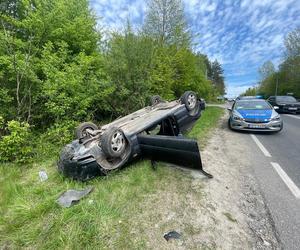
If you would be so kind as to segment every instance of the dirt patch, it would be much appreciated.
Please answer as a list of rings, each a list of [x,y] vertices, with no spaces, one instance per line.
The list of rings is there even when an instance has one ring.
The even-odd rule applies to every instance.
[[[214,131],[213,135],[205,149],[201,153],[205,170],[214,175],[214,179],[206,179],[200,172],[177,168],[178,172],[173,181],[168,180],[170,184],[167,188],[147,197],[140,205],[140,213],[131,218],[130,224],[132,237],[137,238],[141,236],[145,239],[144,243],[146,248],[153,249],[276,249],[281,248],[275,235],[269,214],[254,178],[249,170],[251,161],[245,153],[247,149],[243,137],[228,130],[226,124],[226,115],[221,120],[219,128]],[[178,232],[183,236],[179,239],[167,241],[163,238],[163,234],[173,230]],[[177,183],[176,178],[181,178]]]

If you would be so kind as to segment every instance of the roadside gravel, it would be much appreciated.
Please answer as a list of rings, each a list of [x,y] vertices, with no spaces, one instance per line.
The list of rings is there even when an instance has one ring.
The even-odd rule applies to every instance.
[[[227,128],[227,116],[225,115],[221,120],[217,129],[212,132],[209,140],[201,154],[205,170],[214,175],[214,179],[207,179],[198,171],[178,167],[174,171],[174,166],[170,167],[170,173],[163,188],[143,200],[139,206],[140,213],[131,217],[131,237],[138,239],[142,233],[146,249],[251,249],[282,249],[277,239],[272,220],[255,179],[251,173],[251,158],[247,153],[250,147],[245,140],[245,136],[231,131]],[[181,238],[167,241],[163,237],[164,233],[174,230],[181,234]]]
[[[252,160],[247,153],[251,150],[245,140],[245,137],[238,133],[234,133],[227,128],[227,116],[225,115],[220,122],[220,126],[215,131],[207,147],[202,153],[202,159],[207,170],[214,175],[214,179],[205,182],[203,189],[205,196],[205,203],[199,213],[199,223],[208,230],[203,230],[199,243],[209,247],[220,249],[281,249],[281,246],[276,235],[270,215],[255,179],[251,173],[251,164]],[[195,183],[200,180],[194,179]]]

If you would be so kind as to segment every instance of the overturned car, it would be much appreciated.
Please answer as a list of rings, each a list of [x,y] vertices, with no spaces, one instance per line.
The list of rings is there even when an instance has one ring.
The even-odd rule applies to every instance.
[[[179,100],[168,102],[163,100],[158,96],[151,97],[151,105],[137,111],[98,128],[95,124],[88,122],[80,124],[76,129],[76,135],[77,139],[64,147],[60,155],[58,163],[58,170],[64,175],[71,178],[84,181],[100,175],[107,175],[110,171],[122,168],[127,163],[138,157],[151,159],[153,164],[156,161],[163,161],[199,169],[204,174],[208,177],[213,177],[203,170],[198,145],[196,140],[184,138],[181,133],[191,128],[197,119],[201,117],[201,112],[205,107],[204,102],[200,99],[198,99],[195,93],[191,91],[186,91]]]

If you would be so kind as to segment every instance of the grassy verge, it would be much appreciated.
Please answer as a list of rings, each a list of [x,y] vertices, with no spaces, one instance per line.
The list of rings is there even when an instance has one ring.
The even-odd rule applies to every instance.
[[[30,166],[17,166],[13,164],[0,164],[0,248],[61,249],[103,249],[107,248],[128,249],[143,249],[147,246],[147,230],[162,219],[155,210],[164,207],[168,210],[176,198],[178,209],[182,208],[184,216],[186,193],[191,193],[191,184],[187,176],[182,173],[171,168],[159,167],[156,171],[152,170],[148,161],[136,162],[125,169],[111,174],[107,177],[95,179],[86,183],[76,182],[65,178],[58,174],[56,168],[55,157],[50,157],[52,153],[48,151],[49,160],[36,159]],[[209,132],[215,125],[223,112],[220,108],[208,107],[189,135],[203,142],[207,140]],[[60,193],[72,188],[78,189],[93,185],[94,190],[90,195],[71,208],[63,209],[55,202]],[[49,179],[44,182],[39,181],[38,172],[43,169],[47,172]],[[167,226],[163,224],[160,230],[167,230]],[[197,198],[201,199],[200,194],[196,193]],[[52,148],[45,145],[46,150]],[[148,218],[149,224],[144,221]]]
[[[188,137],[197,139],[202,147],[205,146],[209,138],[210,134],[217,125],[218,121],[220,118],[224,113],[224,109],[217,107],[207,107],[205,111],[200,119],[195,125],[191,131],[189,132]]]

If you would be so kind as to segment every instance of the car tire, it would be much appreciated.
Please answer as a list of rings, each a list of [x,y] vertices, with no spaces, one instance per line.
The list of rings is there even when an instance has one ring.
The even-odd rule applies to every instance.
[[[102,150],[106,156],[111,158],[115,158],[119,157],[123,155],[125,151],[127,146],[127,142],[123,132],[121,129],[114,127],[110,128],[107,128],[109,129],[102,134],[101,139],[101,146]]]
[[[195,92],[191,91],[187,91],[182,95],[181,99],[181,103],[185,105],[188,111],[194,110],[197,105],[197,96]]]
[[[99,127],[95,124],[91,122],[83,122],[85,123],[81,123],[75,130],[75,135],[77,139],[83,138],[87,137],[86,130],[86,129],[97,130],[98,128]]]
[[[150,102],[151,102],[151,106],[154,106],[164,101],[163,100],[159,95],[155,95],[151,97]]]

